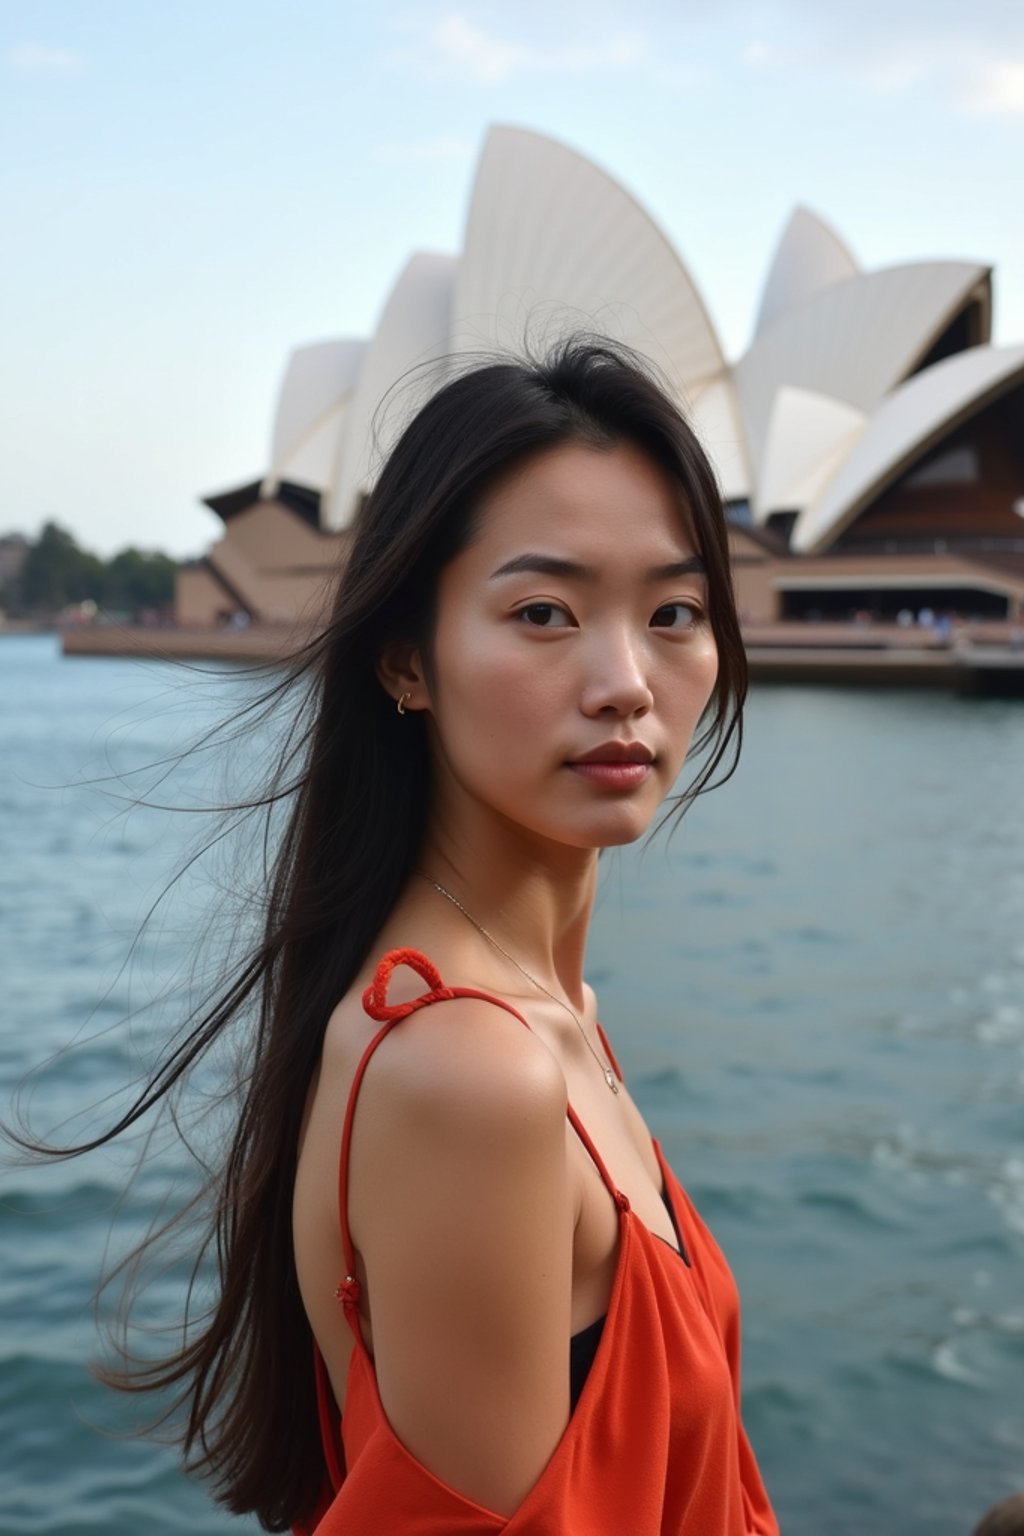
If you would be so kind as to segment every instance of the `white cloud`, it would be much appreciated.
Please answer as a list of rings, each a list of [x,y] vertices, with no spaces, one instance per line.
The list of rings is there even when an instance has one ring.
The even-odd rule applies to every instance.
[[[491,83],[505,78],[516,70],[521,68],[530,51],[524,45],[505,42],[489,35],[458,14],[448,14],[440,19],[434,30],[434,40],[443,55],[466,70],[474,79],[482,83]]]
[[[20,73],[71,75],[82,71],[84,62],[83,57],[70,49],[32,44],[21,44],[9,50],[7,60],[9,68]]]
[[[925,56],[920,48],[909,48],[890,39],[876,47],[866,35],[842,45],[837,38],[804,36],[797,42],[781,42],[758,37],[745,44],[740,55],[742,63],[750,70],[760,72],[786,72],[822,76],[840,74],[878,93],[896,94],[910,89],[934,71],[938,59]]]
[[[415,163],[467,158],[473,155],[478,147],[476,141],[452,136],[443,136],[430,140],[405,143],[382,144],[374,147],[373,158],[382,163],[394,164]]]
[[[817,28],[807,30],[798,42],[771,38],[757,35],[743,46],[739,56],[745,68],[762,74],[784,72],[805,76],[842,76],[874,94],[896,96],[930,88],[953,107],[977,115],[1024,115],[1024,53],[1007,38],[1005,46],[995,35],[984,37],[967,29],[960,18],[947,19],[946,25],[933,27],[929,36],[916,39],[865,24],[857,34],[849,30],[847,21],[822,12]]]
[[[772,69],[788,65],[793,62],[792,53],[765,39],[755,39],[748,43],[742,51],[742,62],[752,69]]]
[[[975,114],[1016,116],[1024,114],[1024,60],[1005,60],[991,62],[978,70],[963,99],[964,109]]]
[[[864,83],[874,90],[886,94],[896,94],[911,89],[934,71],[932,63],[918,54],[907,52],[890,51],[864,62],[860,73]]]
[[[620,33],[598,43],[538,44],[511,40],[488,32],[459,12],[447,12],[427,30],[425,50],[390,56],[393,64],[455,72],[477,84],[496,84],[513,75],[532,72],[580,74],[627,67],[648,56],[650,44],[641,33]]]

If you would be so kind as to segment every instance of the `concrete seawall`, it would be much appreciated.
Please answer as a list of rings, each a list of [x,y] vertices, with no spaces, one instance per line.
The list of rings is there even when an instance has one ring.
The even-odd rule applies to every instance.
[[[965,626],[946,638],[923,630],[880,625],[792,624],[745,626],[744,635],[752,681],[839,683],[880,686],[932,686],[961,691],[1024,695],[1024,638],[1005,624]],[[133,628],[97,625],[64,630],[62,641],[65,656],[133,656],[156,661],[204,661],[275,665],[285,662],[313,633],[289,626],[253,625],[245,629]]]

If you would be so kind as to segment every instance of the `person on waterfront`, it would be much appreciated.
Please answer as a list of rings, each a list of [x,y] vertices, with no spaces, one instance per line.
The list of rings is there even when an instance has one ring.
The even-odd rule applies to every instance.
[[[140,1099],[132,1123],[225,1028],[254,1012],[239,1117],[224,1167],[211,1181],[219,1289],[177,1354],[109,1377],[125,1387],[173,1389],[185,1410],[184,1451],[233,1512],[254,1512],[270,1531],[471,1536],[776,1536],[778,1527],[740,1416],[740,1305],[730,1268],[634,1104],[582,970],[601,850],[637,841],[663,811],[685,810],[739,743],[747,676],[731,581],[726,523],[714,474],[693,432],[653,373],[626,349],[582,336],[558,344],[541,359],[495,359],[455,373],[411,419],[360,510],[331,618],[295,668],[312,685],[299,773],[294,738],[282,750],[292,809],[270,880],[263,942]],[[675,781],[691,756],[704,762],[673,803]]]

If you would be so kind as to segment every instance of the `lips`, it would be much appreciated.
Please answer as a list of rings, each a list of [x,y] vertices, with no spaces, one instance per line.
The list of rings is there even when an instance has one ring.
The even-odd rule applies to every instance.
[[[654,753],[642,743],[612,741],[603,744],[572,760],[571,766],[594,764],[620,765],[625,764],[649,764],[653,761]]]
[[[624,792],[637,788],[645,782],[652,769],[654,754],[643,743],[612,741],[595,748],[568,763],[567,767],[575,774],[608,791]]]

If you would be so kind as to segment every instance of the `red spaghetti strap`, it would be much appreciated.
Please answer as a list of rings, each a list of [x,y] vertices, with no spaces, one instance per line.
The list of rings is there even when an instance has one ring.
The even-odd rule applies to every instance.
[[[624,1078],[618,1061],[605,1032],[599,1021],[596,1027],[602,1045],[618,1079],[624,1084]]]
[[[365,1011],[373,1018],[384,1021],[367,1046],[359,1062],[350,1088],[343,1126],[339,1165],[339,1219],[346,1273],[337,1288],[336,1294],[357,1339],[361,1339],[358,1317],[360,1288],[356,1273],[355,1254],[348,1222],[347,1207],[348,1170],[355,1106],[364,1073],[376,1048],[397,1022],[426,1004],[453,995],[450,989],[444,987],[438,970],[427,957],[414,949],[396,949],[386,953],[378,963],[372,983],[364,991],[362,1000]],[[430,991],[401,1005],[388,1005],[387,1000],[388,983],[395,969],[401,965],[408,965],[429,985]]]
[[[365,1012],[383,1023],[366,1047],[356,1069],[349,1093],[343,1125],[339,1164],[339,1220],[346,1273],[335,1291],[357,1342],[363,1342],[358,1319],[360,1286],[356,1273],[355,1252],[348,1221],[347,1198],[350,1152],[356,1102],[365,1071],[376,1048],[398,1022],[431,1003],[459,998],[477,999],[503,1009],[530,1030],[529,1022],[511,1004],[492,994],[473,988],[446,986],[434,964],[418,950],[405,948],[388,951],[378,963],[372,983],[365,989],[362,999]],[[428,991],[404,1003],[392,1005],[387,1002],[388,985],[395,970],[402,964],[414,970],[429,987]],[[597,1168],[602,1180],[621,1210],[629,1210],[629,1200],[615,1185],[600,1155],[572,1106],[567,1105],[567,1116]],[[616,1071],[621,1078],[617,1063],[601,1030],[601,1038]]]
[[[355,1106],[359,1087],[372,1054],[380,1042],[390,1031],[396,1020],[388,1019],[369,1042],[358,1064],[349,1093],[343,1125],[339,1164],[339,1220],[346,1274],[337,1286],[336,1297],[342,1303],[346,1317],[358,1343],[362,1341],[358,1317],[360,1288],[356,1273],[355,1255],[348,1222],[347,1205],[348,1167]]]
[[[346,1274],[337,1286],[336,1295],[358,1342],[362,1339],[358,1318],[360,1286],[356,1273],[355,1252],[348,1221],[347,1196],[350,1153],[355,1108],[360,1086],[371,1057],[382,1040],[399,1021],[431,1003],[458,998],[477,998],[502,1008],[529,1029],[526,1019],[502,999],[476,989],[446,987],[434,964],[418,950],[404,948],[388,951],[379,961],[372,982],[361,997],[368,1016],[384,1022],[365,1048],[356,1069],[350,1089],[344,1118],[339,1163],[339,1220]],[[404,1003],[392,1005],[387,1002],[388,985],[395,970],[402,964],[414,970],[429,987],[429,991]]]
[[[601,1156],[573,1107],[570,1103],[567,1107],[567,1116],[573,1128],[595,1165],[607,1189],[621,1210],[628,1211],[631,1207],[628,1197],[616,1186]]]

